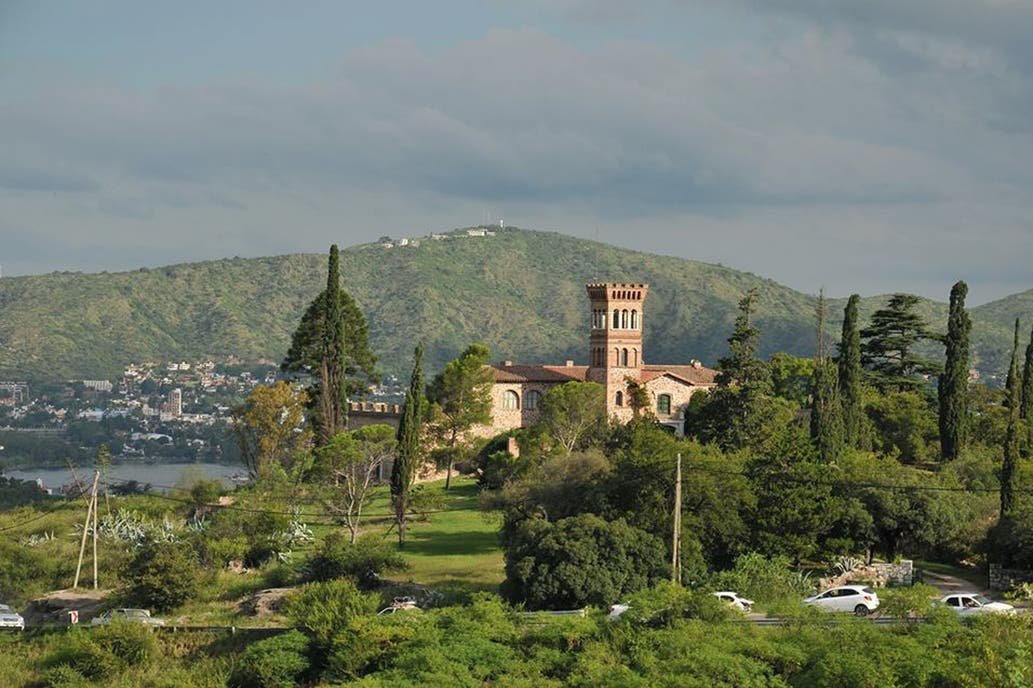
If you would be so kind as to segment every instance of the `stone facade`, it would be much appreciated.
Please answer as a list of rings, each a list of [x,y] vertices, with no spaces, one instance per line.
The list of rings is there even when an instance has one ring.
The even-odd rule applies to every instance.
[[[1028,583],[1033,582],[1033,571],[1005,568],[998,564],[989,564],[989,589],[997,591],[1008,591],[1024,583]]]
[[[819,580],[819,589],[823,591],[832,588],[856,582],[863,582],[868,583],[877,588],[911,586],[914,582],[915,570],[912,560],[905,559],[897,562],[887,563],[876,563],[852,569],[840,575],[827,579],[823,578]]]
[[[574,381],[590,381],[600,383],[605,389],[608,415],[617,421],[627,422],[634,416],[631,401],[631,385],[640,385],[645,389],[650,409],[660,423],[671,428],[678,436],[682,435],[684,411],[694,393],[714,387],[717,371],[705,367],[698,361],[672,365],[646,364],[643,342],[645,319],[644,304],[650,285],[637,283],[595,283],[586,285],[589,301],[589,366],[576,365],[571,360],[562,365],[515,365],[508,360],[492,367],[495,379],[492,391],[492,424],[475,429],[477,435],[487,437],[512,429],[529,426],[538,418],[537,402],[552,387]]]

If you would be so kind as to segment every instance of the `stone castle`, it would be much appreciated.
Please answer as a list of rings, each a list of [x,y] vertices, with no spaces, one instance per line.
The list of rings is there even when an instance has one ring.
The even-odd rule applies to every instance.
[[[685,407],[694,393],[714,387],[717,372],[694,360],[686,364],[646,364],[643,344],[644,304],[649,288],[648,284],[594,283],[586,285],[591,311],[588,366],[576,365],[571,360],[562,365],[514,365],[510,360],[491,367],[495,379],[492,391],[493,423],[477,432],[482,436],[489,436],[508,430],[528,426],[537,420],[540,398],[552,387],[573,381],[589,381],[599,383],[605,387],[608,415],[626,423],[633,415],[629,387],[634,384],[643,388],[650,408],[658,421],[679,436],[683,435]]]

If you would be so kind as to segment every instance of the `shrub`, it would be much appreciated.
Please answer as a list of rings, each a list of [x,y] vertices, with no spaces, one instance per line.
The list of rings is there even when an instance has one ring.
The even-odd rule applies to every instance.
[[[718,589],[731,590],[760,603],[768,603],[783,601],[787,598],[798,598],[813,594],[814,586],[807,577],[791,569],[788,558],[782,557],[768,558],[758,553],[748,553],[737,558],[732,569],[715,575],[714,587]]]
[[[157,642],[151,628],[142,624],[119,620],[115,620],[109,625],[92,630],[91,640],[129,666],[136,666],[144,663],[154,655],[157,649]]]
[[[309,661],[306,655],[309,643],[307,637],[295,629],[281,635],[259,641],[248,646],[238,662],[234,667],[227,682],[228,688],[293,688],[298,678],[309,669]]]
[[[288,599],[285,607],[288,615],[297,627],[307,632],[316,642],[320,649],[328,648],[335,633],[342,629],[353,619],[377,612],[378,598],[374,595],[361,592],[352,581],[343,578],[322,582],[309,583],[303,586],[298,594]]]
[[[59,670],[58,667],[68,667],[80,676],[90,680],[102,680],[110,678],[119,671],[121,662],[117,656],[97,643],[83,630],[75,628],[63,641],[43,663],[52,669],[60,680],[73,680],[75,675],[66,670]]]
[[[129,596],[138,603],[163,612],[178,606],[197,595],[201,583],[199,565],[193,551],[185,544],[172,542],[150,541],[140,548],[124,567],[123,578],[127,582]]]
[[[506,552],[506,579],[502,589],[512,600],[523,601],[532,609],[566,609],[587,605],[608,606],[627,593],[644,588],[661,579],[667,572],[663,545],[655,536],[628,525],[621,519],[609,522],[591,514],[583,514],[550,523],[537,519],[525,521],[517,529]]]
[[[356,580],[363,586],[370,587],[376,584],[382,572],[400,570],[406,567],[406,561],[384,540],[374,537],[363,537],[353,546],[342,533],[332,533],[323,539],[316,551],[304,567],[305,578],[310,581],[325,581],[347,576]]]
[[[84,676],[71,666],[65,665],[57,665],[45,671],[43,677],[43,685],[47,688],[81,688],[88,685],[87,680]]]

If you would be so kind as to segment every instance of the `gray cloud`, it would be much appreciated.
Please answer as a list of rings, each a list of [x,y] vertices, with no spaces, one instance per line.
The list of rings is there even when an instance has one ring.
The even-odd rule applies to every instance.
[[[851,248],[851,282],[834,292],[885,282],[890,262],[878,255],[903,250],[895,269],[929,292],[942,290],[943,274],[918,275],[913,267],[924,260],[956,273],[972,264],[968,231],[978,227],[995,238],[982,244],[981,273],[1018,273],[1016,253],[993,244],[1027,245],[1033,139],[1024,127],[1030,78],[1012,68],[1020,51],[1006,17],[1021,25],[1025,10],[966,28],[966,14],[938,19],[935,35],[916,29],[917,14],[888,19],[852,9],[813,19],[828,4],[780,3],[802,27],[762,46],[732,44],[687,60],[649,45],[629,41],[583,51],[535,29],[496,32],[428,54],[401,40],[366,46],[345,55],[332,78],[290,88],[243,80],[139,91],[85,83],[50,85],[0,94],[0,125],[17,143],[9,155],[12,170],[27,170],[39,159],[66,160],[70,169],[90,170],[91,186],[73,187],[74,176],[48,178],[54,191],[90,192],[44,207],[27,192],[16,199],[23,226],[84,226],[111,242],[138,228],[141,263],[154,263],[185,242],[207,258],[215,248],[252,255],[256,244],[274,250],[318,249],[342,224],[355,242],[402,229],[413,233],[480,221],[485,210],[525,218],[521,223],[574,232],[647,248],[739,265],[807,289],[824,273],[842,278],[843,247]],[[25,191],[27,176],[0,172],[0,186]],[[277,236],[270,219],[310,229]],[[685,234],[701,232],[690,250]],[[639,228],[631,239],[620,226]]]

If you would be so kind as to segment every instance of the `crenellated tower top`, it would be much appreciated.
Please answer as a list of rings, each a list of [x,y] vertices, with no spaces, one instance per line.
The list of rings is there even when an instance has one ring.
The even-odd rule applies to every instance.
[[[588,378],[607,385],[628,377],[636,379],[644,362],[643,341],[644,302],[650,285],[642,283],[589,283],[586,287],[591,306],[591,322],[589,368]]]

